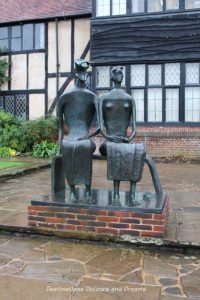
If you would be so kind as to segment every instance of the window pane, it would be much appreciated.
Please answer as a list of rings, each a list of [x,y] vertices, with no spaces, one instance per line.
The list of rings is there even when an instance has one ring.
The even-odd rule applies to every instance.
[[[8,39],[3,39],[1,40],[0,41],[0,49],[3,51],[7,51],[8,49]]]
[[[149,76],[149,85],[160,85],[161,83],[161,65],[150,65],[148,66]]]
[[[6,27],[2,27],[4,28],[0,28],[0,39],[4,39],[8,38],[8,28]]]
[[[13,26],[12,29],[12,38],[21,38],[21,26]]]
[[[166,0],[166,9],[169,10],[175,10],[179,9],[179,0]]]
[[[112,15],[115,15],[126,14],[126,0],[112,0]]]
[[[109,90],[97,90],[96,93],[98,97],[99,97],[109,92]]]
[[[24,120],[26,119],[26,105],[27,99],[26,95],[22,95],[24,94],[20,95],[16,95],[16,115],[19,119]]]
[[[168,85],[179,85],[180,83],[180,64],[178,63],[168,63],[170,64],[165,64],[165,84]]]
[[[200,120],[200,87],[188,87],[186,88],[185,89],[185,121],[188,122],[199,122]]]
[[[102,66],[104,67],[97,67],[96,70],[96,85],[97,89],[99,87],[110,87],[110,67],[106,66]]]
[[[35,49],[43,49],[45,48],[45,44],[44,40],[45,36],[44,31],[44,24],[42,23],[38,23],[40,24],[35,24]]]
[[[109,16],[110,14],[110,0],[96,0],[96,16]]]
[[[187,9],[191,9],[200,8],[200,0],[185,0],[185,8]]]
[[[186,66],[186,84],[199,84],[199,63],[187,63]]]
[[[5,111],[10,113],[10,114],[14,115],[14,96],[5,96]]]
[[[144,12],[145,8],[144,7],[144,0],[132,0],[132,12],[136,13],[143,12]]]
[[[33,49],[33,24],[28,24],[23,26],[23,50],[28,50]]]
[[[14,51],[21,51],[21,38],[13,38],[12,41],[11,50]]]
[[[0,96],[0,109],[3,109],[4,105],[3,107],[3,96]]]
[[[175,122],[179,121],[179,89],[166,89],[166,122]]]
[[[155,12],[162,11],[163,9],[163,0],[148,0],[148,12]]]
[[[144,90],[142,89],[136,89],[132,90],[132,95],[135,101],[136,105],[136,121],[139,122],[144,122]]]
[[[148,89],[148,121],[151,122],[161,122],[162,120],[162,89],[154,88],[150,88],[152,89]]]
[[[141,64],[143,65],[132,65],[131,68],[131,86],[145,86],[145,65]]]

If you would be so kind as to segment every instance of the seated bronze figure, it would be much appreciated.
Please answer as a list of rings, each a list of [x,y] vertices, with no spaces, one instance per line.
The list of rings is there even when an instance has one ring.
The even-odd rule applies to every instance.
[[[58,104],[59,135],[59,141],[60,151],[62,155],[63,165],[64,170],[70,189],[70,200],[76,203],[75,185],[81,184],[85,184],[86,188],[85,196],[87,201],[91,200],[92,163],[92,156],[96,147],[94,142],[90,138],[97,133],[90,133],[89,131],[96,112],[97,102],[97,98],[94,93],[93,93],[87,89],[87,83],[88,75],[87,70],[89,66],[89,63],[81,59],[77,59],[75,62],[76,77],[75,82],[75,87],[69,90],[60,97]],[[68,135],[63,137],[63,127],[65,121],[68,129]]]
[[[123,67],[114,67],[111,72],[111,78],[114,84],[114,88],[108,93],[101,96],[99,100],[99,122],[101,133],[106,139],[99,149],[101,154],[107,156],[108,180],[114,180],[114,205],[120,205],[119,196],[119,191],[120,181],[130,181],[130,204],[135,204],[135,196],[136,182],[141,180],[143,169],[146,151],[144,144],[129,144],[133,139],[136,133],[136,111],[134,99],[121,88],[121,84],[123,80]],[[130,122],[132,129],[130,136],[127,135],[127,132]]]

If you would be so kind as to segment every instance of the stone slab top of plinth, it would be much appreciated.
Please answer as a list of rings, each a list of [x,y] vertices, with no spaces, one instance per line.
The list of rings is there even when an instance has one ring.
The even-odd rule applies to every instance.
[[[165,191],[161,199],[157,199],[156,194],[151,192],[140,192],[136,193],[136,204],[130,205],[129,202],[130,196],[129,192],[120,191],[120,204],[113,202],[113,190],[93,189],[92,192],[92,201],[85,201],[85,190],[79,187],[76,191],[76,197],[77,201],[75,202],[70,201],[69,196],[69,191],[68,189],[62,192],[55,194],[49,194],[37,196],[31,199],[31,205],[43,206],[47,206],[79,208],[102,210],[129,211],[145,213],[155,213],[159,214],[163,213],[163,210],[168,197]]]

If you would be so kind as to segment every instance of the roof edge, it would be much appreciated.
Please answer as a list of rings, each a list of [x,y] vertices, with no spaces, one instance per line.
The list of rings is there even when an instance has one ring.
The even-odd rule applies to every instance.
[[[3,25],[17,24],[22,23],[29,23],[47,21],[52,21],[57,19],[58,20],[66,20],[78,18],[87,18],[92,16],[92,13],[90,12],[86,13],[80,14],[62,15],[49,17],[28,19],[17,20],[2,22],[0,20],[0,28]]]

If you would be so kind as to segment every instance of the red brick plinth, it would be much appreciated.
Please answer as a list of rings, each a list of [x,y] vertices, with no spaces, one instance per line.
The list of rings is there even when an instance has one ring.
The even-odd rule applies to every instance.
[[[71,207],[65,207],[44,205],[28,205],[28,222],[29,226],[62,231],[81,232],[90,232],[97,235],[110,235],[119,236],[126,235],[146,237],[164,237],[166,230],[168,215],[168,197],[161,213],[142,213],[131,211],[121,210],[98,209]]]

